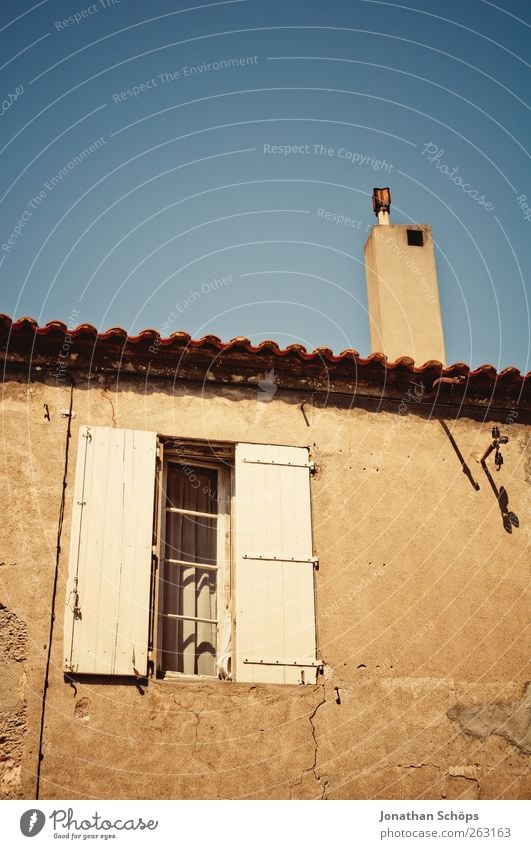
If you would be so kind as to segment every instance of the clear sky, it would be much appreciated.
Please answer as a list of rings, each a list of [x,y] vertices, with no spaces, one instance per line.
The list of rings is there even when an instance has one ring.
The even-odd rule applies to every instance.
[[[132,334],[151,326],[166,335],[184,329],[196,338],[211,332],[225,339],[237,336],[330,347],[337,352],[351,346],[366,356],[370,351],[363,252],[368,229],[375,221],[370,200],[373,186],[391,186],[393,223],[430,223],[434,229],[448,361],[529,368],[528,274],[531,262],[530,85],[531,6],[528,1],[394,0],[235,0],[231,2],[110,0],[22,0],[0,5],[0,287],[0,310],[13,316],[96,325],[101,330],[120,325]]]

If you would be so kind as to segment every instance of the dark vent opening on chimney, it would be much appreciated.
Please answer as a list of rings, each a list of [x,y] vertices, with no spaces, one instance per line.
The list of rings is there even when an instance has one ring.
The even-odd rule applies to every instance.
[[[422,230],[415,230],[407,229],[407,239],[408,245],[413,246],[424,246],[424,241],[423,234]]]

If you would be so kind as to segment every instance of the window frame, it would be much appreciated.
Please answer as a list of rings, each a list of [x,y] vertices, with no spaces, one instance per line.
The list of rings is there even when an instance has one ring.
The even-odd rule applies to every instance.
[[[205,446],[199,441],[159,437],[158,444],[158,459],[156,477],[156,500],[154,528],[154,572],[152,618],[152,641],[153,673],[157,680],[169,682],[182,681],[221,681],[218,669],[221,631],[226,615],[230,617],[231,642],[233,651],[235,636],[234,617],[234,585],[232,549],[232,514],[234,465],[223,458],[215,459],[215,447],[209,444]],[[218,512],[211,515],[217,519],[216,548],[217,576],[216,593],[216,674],[210,675],[164,670],[162,664],[163,650],[164,582],[165,566],[167,499],[167,487],[168,467],[171,464],[216,470],[217,477]],[[226,443],[222,446],[227,450],[233,450],[233,446]],[[231,660],[231,673],[228,678],[234,680]],[[179,448],[165,446],[178,444]]]

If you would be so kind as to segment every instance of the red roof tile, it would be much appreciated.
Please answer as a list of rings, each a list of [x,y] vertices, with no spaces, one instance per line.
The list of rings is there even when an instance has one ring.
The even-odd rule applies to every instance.
[[[14,320],[0,313],[0,347],[7,361],[42,367],[47,364],[55,367],[66,340],[68,349],[61,366],[67,369],[89,367],[95,371],[109,370],[148,371],[153,376],[172,373],[181,379],[193,378],[191,371],[196,365],[198,373],[212,371],[222,363],[234,371],[235,365],[251,374],[263,368],[280,370],[289,363],[290,374],[301,383],[306,376],[317,379],[318,373],[331,382],[328,391],[334,391],[332,382],[366,384],[383,389],[395,386],[394,398],[414,375],[420,377],[428,392],[436,392],[458,404],[470,397],[483,400],[486,405],[502,399],[505,404],[519,405],[529,401],[530,372],[523,376],[517,368],[509,367],[499,372],[491,365],[483,365],[472,370],[463,362],[444,367],[437,360],[431,360],[418,367],[410,357],[402,357],[390,363],[380,352],[362,358],[355,349],[347,349],[336,355],[328,347],[319,347],[309,353],[303,345],[293,344],[282,349],[271,339],[254,346],[247,337],[236,337],[225,343],[213,334],[194,340],[187,332],[179,331],[163,339],[155,329],[146,329],[131,337],[122,327],[115,327],[101,333],[92,325],[83,323],[70,331],[62,321],[52,321],[40,327],[32,317]],[[308,388],[315,388],[314,383],[308,382]]]

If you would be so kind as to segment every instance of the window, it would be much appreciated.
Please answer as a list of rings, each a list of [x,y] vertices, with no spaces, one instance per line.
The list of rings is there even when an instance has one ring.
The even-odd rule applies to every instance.
[[[423,246],[424,244],[423,231],[419,229],[407,229],[407,241],[409,246]]]
[[[159,587],[159,627],[160,631],[159,674],[175,673],[215,676],[221,671],[222,662],[218,655],[218,625],[224,615],[230,616],[230,610],[225,604],[225,587],[226,543],[228,527],[227,469],[203,466],[169,460],[164,467],[164,514],[162,518],[162,546],[164,550]],[[230,669],[223,669],[223,677],[229,677]]]
[[[64,669],[71,674],[146,676],[148,671],[169,679],[203,676],[253,682],[298,684],[315,682],[321,662],[317,660],[315,643],[314,558],[312,547],[310,499],[310,465],[308,448],[242,443],[212,447],[198,441],[159,440],[154,433],[85,426],[80,433],[74,492],[64,633]]]

